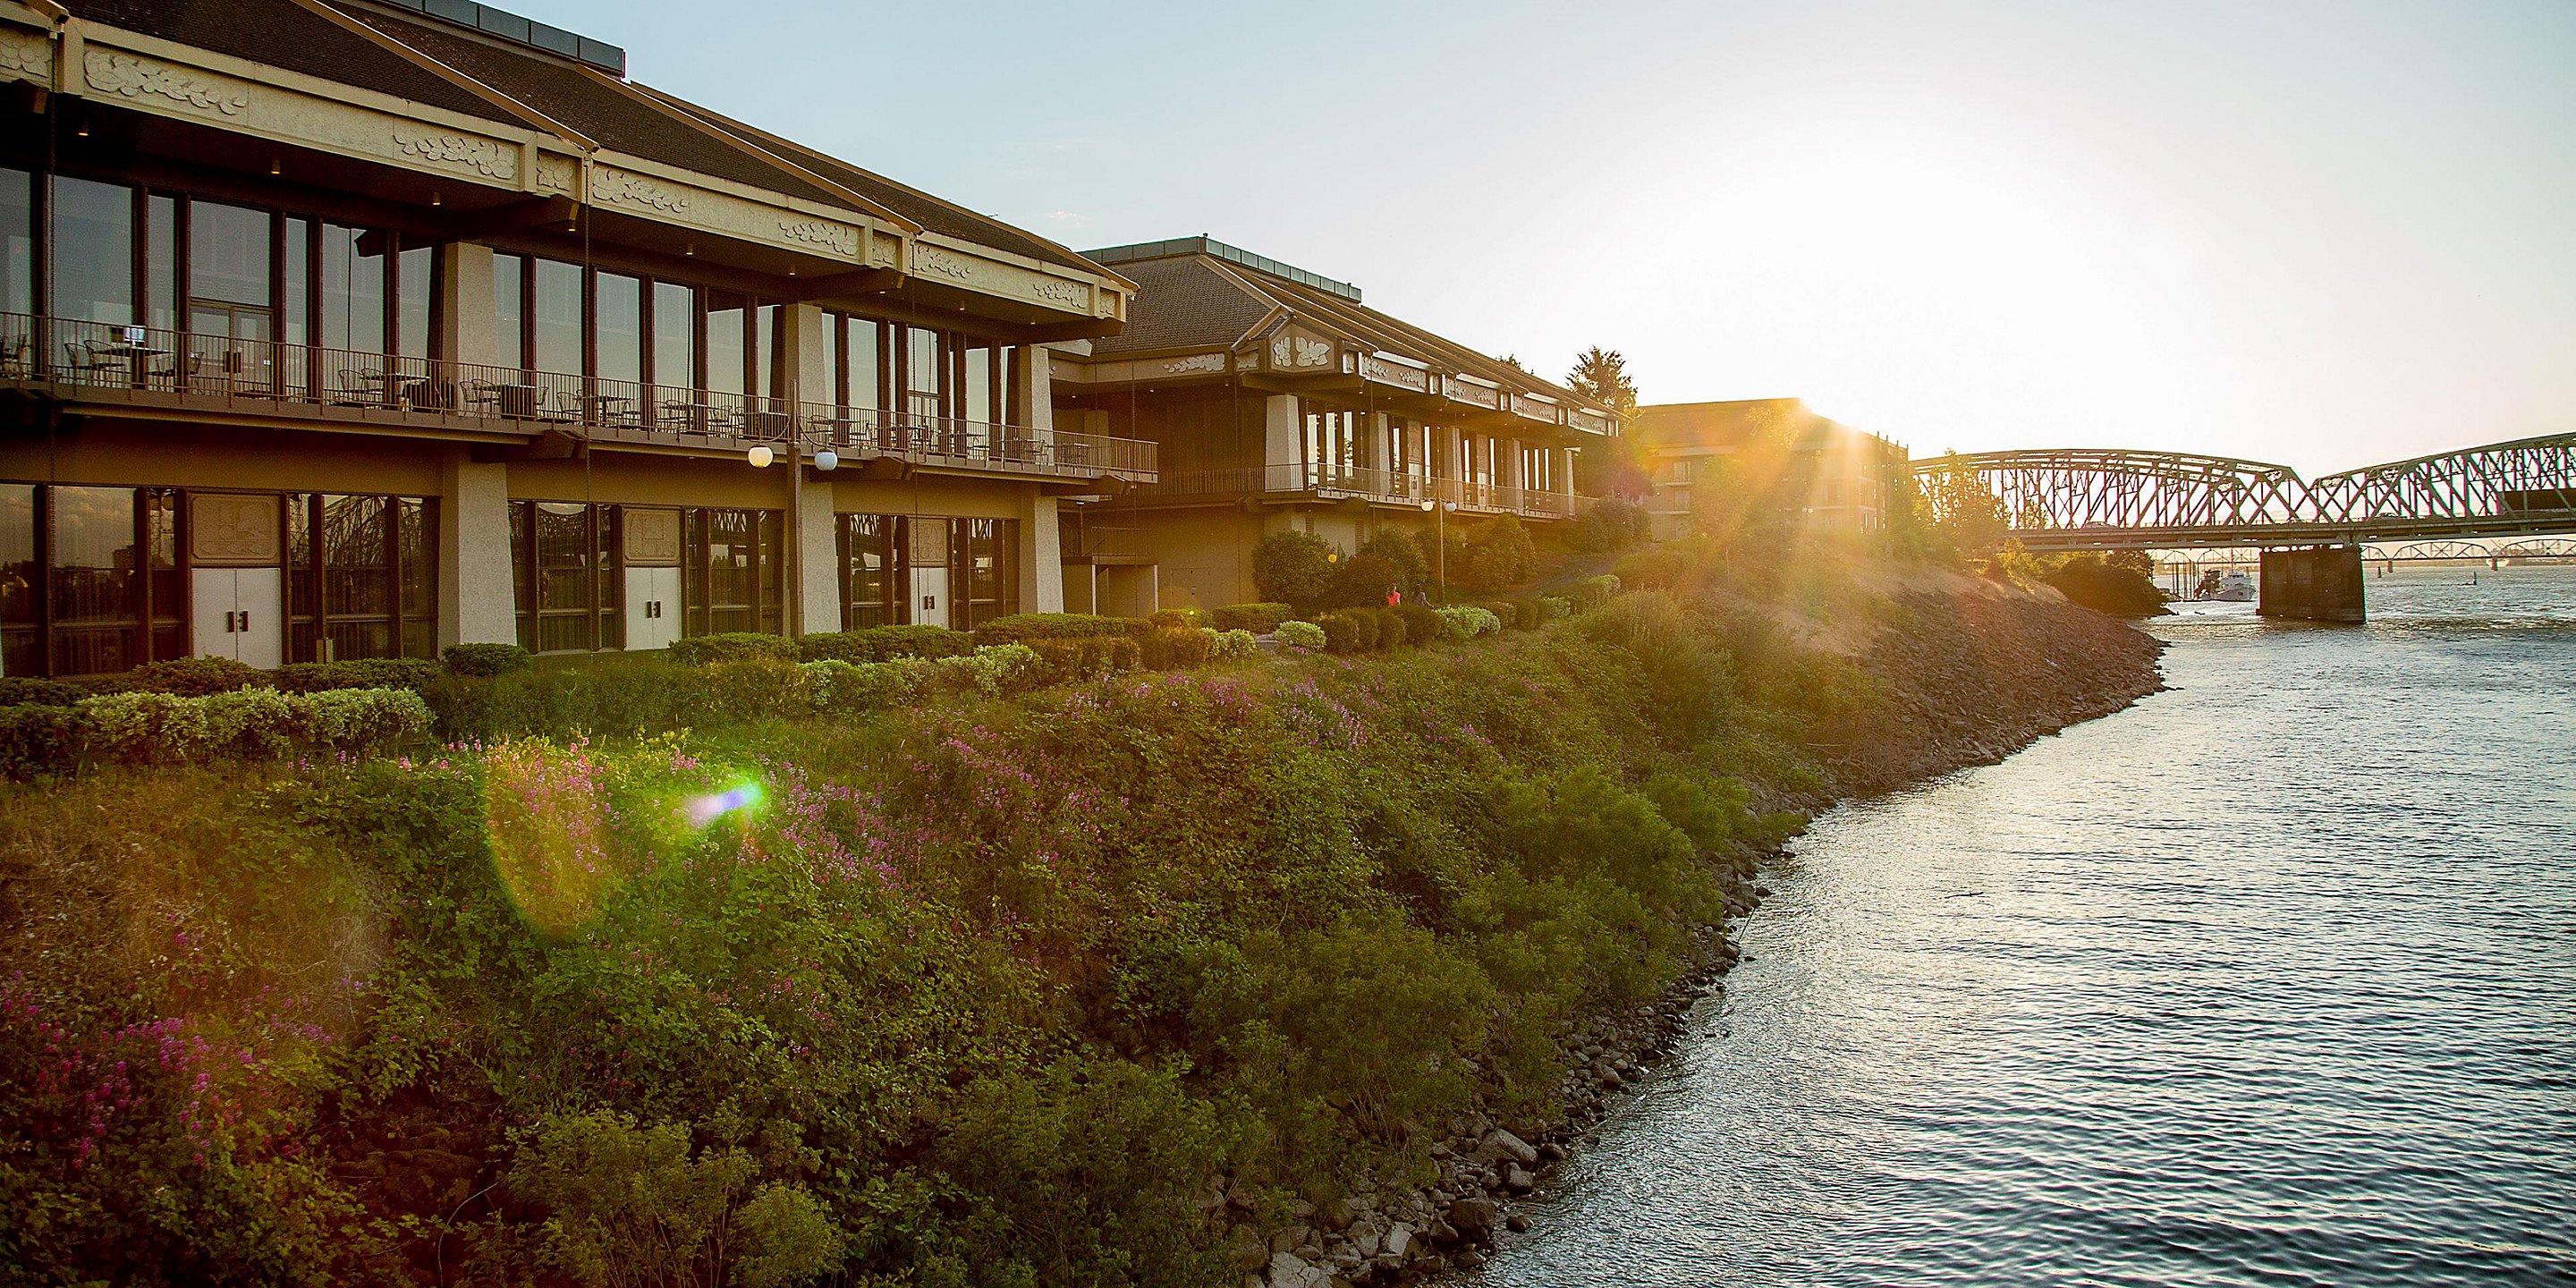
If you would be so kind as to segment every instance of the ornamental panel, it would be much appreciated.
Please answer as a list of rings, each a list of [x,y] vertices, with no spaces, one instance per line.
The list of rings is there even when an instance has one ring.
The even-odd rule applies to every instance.
[[[190,494],[190,556],[193,564],[203,566],[277,566],[281,561],[279,496],[272,494],[244,494],[197,492]]]

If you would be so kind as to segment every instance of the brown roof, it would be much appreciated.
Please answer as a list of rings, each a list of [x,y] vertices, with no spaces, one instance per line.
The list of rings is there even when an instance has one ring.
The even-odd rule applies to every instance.
[[[66,0],[66,7],[82,19],[348,85],[361,86],[434,107],[488,119],[514,119],[478,95],[287,0],[224,0],[220,3],[175,3],[170,0]]]
[[[1185,254],[1167,258],[1121,261],[1115,267],[1140,284],[1125,333],[1092,342],[1096,354],[1233,346],[1274,307],[1364,347],[1481,378],[1525,392],[1548,395],[1564,403],[1608,412],[1608,407],[1560,385],[1337,294],[1202,254]]]

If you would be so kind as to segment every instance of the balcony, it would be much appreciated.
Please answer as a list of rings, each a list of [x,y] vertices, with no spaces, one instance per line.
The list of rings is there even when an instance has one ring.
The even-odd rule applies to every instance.
[[[1369,503],[1418,508],[1426,502],[1447,502],[1457,513],[1512,514],[1534,519],[1559,520],[1576,517],[1591,506],[1593,498],[1411,472],[1290,462],[1262,466],[1166,473],[1155,485],[1138,489],[1120,500],[1122,506],[1141,507],[1176,500],[1262,495],[1277,498],[1298,497],[1317,500],[1357,500]]]
[[[0,385],[42,390],[63,401],[186,415],[226,415],[429,432],[458,431],[530,436],[557,431],[590,442],[738,451],[760,444],[834,450],[855,462],[886,458],[935,469],[1150,483],[1156,476],[1157,443],[940,416],[908,415],[783,398],[111,324],[0,312]]]

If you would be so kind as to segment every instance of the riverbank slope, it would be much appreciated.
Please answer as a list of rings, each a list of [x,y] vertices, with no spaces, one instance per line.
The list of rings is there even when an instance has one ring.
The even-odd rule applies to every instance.
[[[1723,964],[1722,920],[1749,903],[1754,859],[1799,821],[1783,811],[2002,749],[2153,687],[2153,649],[2123,625],[2046,597],[1935,575],[1845,568],[1758,593],[1679,575],[1542,630],[1398,655],[1254,662],[864,719],[761,720],[636,740],[533,740],[344,763],[115,770],[6,789],[1,847],[0,1260],[47,1279],[348,1283],[605,1282],[612,1265],[646,1282],[796,1283],[823,1272],[923,1284],[1391,1281],[1472,1259],[1485,1209],[1596,1103],[1605,1056],[1682,981]]]

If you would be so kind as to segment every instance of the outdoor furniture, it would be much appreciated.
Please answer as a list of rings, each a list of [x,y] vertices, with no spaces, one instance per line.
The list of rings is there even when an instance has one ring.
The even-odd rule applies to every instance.
[[[632,421],[634,401],[630,396],[613,394],[591,394],[582,399],[588,414],[584,418],[585,423],[604,425],[623,425]]]

